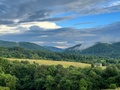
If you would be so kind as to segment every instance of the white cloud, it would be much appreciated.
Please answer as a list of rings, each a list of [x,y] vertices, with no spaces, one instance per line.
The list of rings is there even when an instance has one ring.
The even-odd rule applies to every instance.
[[[37,42],[32,42],[37,44],[40,45],[46,43],[43,41],[35,41]]]
[[[111,8],[111,6],[115,6],[120,5],[120,1],[115,1],[111,3],[110,6]]]
[[[55,46],[55,47],[63,49],[68,48],[68,46]]]
[[[40,27],[46,29],[55,29],[62,28],[54,23],[50,22],[41,22],[37,24],[36,22],[36,24]]]
[[[61,27],[52,22],[29,22],[25,23],[22,23],[18,26],[29,28],[28,29],[32,26],[39,26],[41,28],[46,30],[47,29],[56,29],[61,28]]]
[[[79,44],[84,43],[84,41],[75,41],[75,43]]]
[[[20,33],[20,31],[15,28],[17,27],[12,27],[5,25],[0,25],[0,33],[1,35],[8,34]]]
[[[59,44],[67,44],[69,42],[65,41],[62,41],[64,42],[54,42],[52,43]]]
[[[48,30],[61,28],[61,27],[52,22],[28,22],[26,23],[22,23],[18,25],[18,24],[13,26],[5,25],[0,25],[0,34],[9,34],[13,33],[11,34],[16,33],[21,33],[30,29],[30,27],[34,26],[38,26],[39,27],[43,30]],[[42,35],[44,36],[40,36],[43,37],[48,37],[46,35]],[[18,21],[17,19],[16,22]]]
[[[47,35],[43,35],[41,36],[40,37],[44,38],[49,36]]]

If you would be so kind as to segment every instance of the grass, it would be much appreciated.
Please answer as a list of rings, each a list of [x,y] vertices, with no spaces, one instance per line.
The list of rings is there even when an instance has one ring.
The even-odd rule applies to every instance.
[[[118,89],[114,89],[116,90],[120,90],[120,88],[116,88]]]
[[[60,61],[46,60],[41,60],[27,59],[20,59],[8,58],[8,60],[13,61],[17,60],[18,61],[29,61],[31,63],[37,63],[41,65],[56,65],[60,64],[64,66],[62,67],[66,67],[65,68],[70,66],[81,67],[79,68],[91,67],[91,64],[82,63],[76,62]]]
[[[103,70],[106,69],[106,66],[96,66],[102,68]]]
[[[120,90],[120,88],[115,88],[117,89],[100,89],[103,90]]]

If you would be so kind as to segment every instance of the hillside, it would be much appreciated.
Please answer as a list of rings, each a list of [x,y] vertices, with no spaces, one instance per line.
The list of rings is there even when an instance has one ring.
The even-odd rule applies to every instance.
[[[120,55],[120,42],[118,42],[110,44],[106,43],[101,43],[99,42],[97,43],[92,46],[82,50],[83,49],[80,49],[82,45],[80,45],[80,44],[69,48],[64,51],[67,53],[75,53],[77,54],[80,53],[78,54],[91,55],[104,56],[113,57],[111,58],[115,57],[119,57]]]
[[[112,44],[104,43],[97,43],[91,47],[88,48],[83,50],[82,53],[91,54],[96,54],[94,55],[98,54],[102,54],[111,53],[116,51],[116,49]]]
[[[73,57],[68,57],[70,55],[66,56],[68,55],[64,56],[61,56],[65,54],[65,53],[68,54],[76,54],[76,58],[78,54],[81,55],[81,54],[84,55],[100,56],[101,56],[113,58],[120,58],[120,42],[113,43],[111,44],[105,43],[101,43],[99,42],[89,47],[87,47],[87,44],[79,44],[69,48],[65,50],[54,47],[48,46],[41,46],[34,43],[26,42],[21,42],[15,43],[17,42],[4,41],[0,40],[0,47],[1,47],[0,49],[4,51],[3,52],[8,53],[5,55],[9,56],[9,53],[12,54],[13,57],[23,57],[21,56],[32,58],[32,56],[34,57],[38,57],[40,58],[41,56],[37,54],[39,53],[37,52],[37,53],[36,55],[36,51],[42,51],[44,53],[46,53],[43,56],[43,53],[42,56],[43,59],[44,57],[49,59],[50,58],[54,59],[59,58],[59,60],[60,60],[65,57],[65,60],[67,56],[67,60],[68,59],[73,59]],[[55,52],[59,52],[62,54],[57,54],[57,56]],[[31,53],[31,52],[33,53],[29,56],[28,52]],[[49,54],[44,52],[53,52],[51,53],[53,54],[49,53]],[[29,51],[30,50],[35,50],[33,51]],[[27,48],[28,50],[27,52],[26,50]],[[2,55],[4,53],[1,53],[1,54]],[[17,52],[18,54],[15,53]],[[27,53],[24,53],[25,52]],[[48,54],[46,55],[45,55],[46,54]]]
[[[13,42],[0,40],[0,47],[19,47],[32,50],[37,50],[46,51],[50,51],[50,50],[46,48],[41,46],[34,43],[26,42],[20,42],[16,43],[18,42]]]
[[[14,47],[18,46],[16,42],[13,42],[0,40],[0,46],[3,47]]]
[[[72,47],[68,48],[63,52],[70,53],[68,52],[72,53],[74,53],[77,52],[75,53],[81,52],[81,48],[80,50],[81,46],[81,44],[79,44]]]
[[[51,51],[50,50],[46,48],[41,46],[34,43],[26,42],[20,42],[19,41],[18,46],[26,49],[35,50],[47,51]]]

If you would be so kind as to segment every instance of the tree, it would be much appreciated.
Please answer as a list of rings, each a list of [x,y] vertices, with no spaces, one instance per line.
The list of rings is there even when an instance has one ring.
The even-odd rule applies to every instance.
[[[79,89],[82,90],[87,90],[87,83],[85,79],[83,78],[82,78],[79,83]]]
[[[16,77],[9,74],[5,74],[1,69],[0,72],[0,86],[7,87],[9,87],[9,89],[14,90],[16,89]]]
[[[0,85],[0,90],[10,90],[10,88],[8,87],[1,87]]]
[[[53,90],[54,86],[53,88],[54,80],[54,78],[50,75],[49,74],[46,78],[46,80],[45,84],[46,90]]]
[[[15,90],[16,88],[16,77],[14,76],[9,75],[11,74],[7,74],[6,77],[5,81],[7,88],[8,86],[11,90]]]

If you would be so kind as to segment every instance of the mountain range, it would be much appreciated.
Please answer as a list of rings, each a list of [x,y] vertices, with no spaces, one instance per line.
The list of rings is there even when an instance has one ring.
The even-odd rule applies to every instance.
[[[16,42],[6,41],[0,40],[0,47],[9,47],[7,48],[14,47],[19,47],[31,50],[37,50],[44,51],[48,51],[53,52],[51,51],[56,52],[61,52],[64,50],[62,49],[50,46],[41,46],[34,43],[28,42]]]
[[[66,53],[79,54],[88,55],[103,56],[116,57],[120,56],[120,42],[110,43],[112,44],[106,43],[104,43],[98,42],[88,47],[87,48],[85,44],[79,44],[72,47],[66,49],[62,49],[50,46],[41,46],[34,43],[26,42],[17,42],[19,43],[15,42],[5,41],[0,40],[0,46],[3,47],[19,47],[31,50],[37,50],[44,51],[57,52]]]

